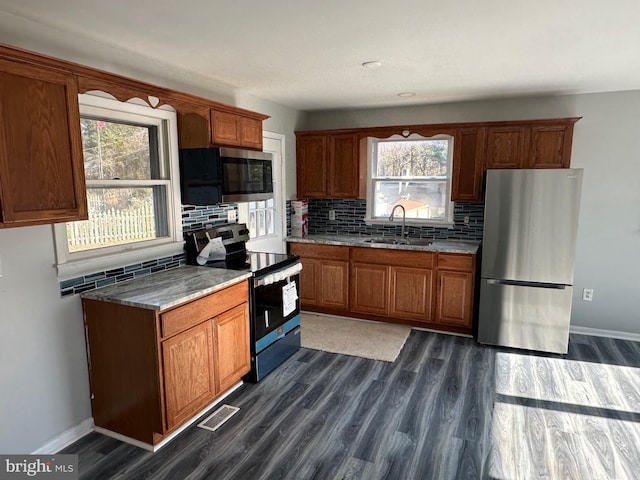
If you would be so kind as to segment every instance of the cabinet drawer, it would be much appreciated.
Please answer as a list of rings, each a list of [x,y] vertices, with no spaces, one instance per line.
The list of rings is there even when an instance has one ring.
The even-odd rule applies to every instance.
[[[349,247],[345,246],[328,245],[301,243],[294,243],[290,243],[290,252],[301,257],[310,258],[326,258],[338,261],[338,260],[347,261],[349,260]]]
[[[458,270],[460,271],[473,272],[474,262],[474,255],[458,254],[450,254],[438,253],[438,269]]]
[[[248,301],[248,289],[247,282],[244,281],[216,292],[173,309],[161,314],[160,320],[161,324],[161,335],[164,338],[174,335],[188,328],[220,314],[235,306]]]
[[[374,248],[352,248],[352,260],[362,262],[377,264],[396,266],[402,266],[418,268],[433,268],[436,254],[432,252],[423,252],[411,250],[398,250]]]

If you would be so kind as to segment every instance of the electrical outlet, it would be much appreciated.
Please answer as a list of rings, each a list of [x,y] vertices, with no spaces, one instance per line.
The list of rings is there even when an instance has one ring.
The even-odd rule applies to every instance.
[[[227,221],[230,222],[235,222],[237,218],[237,214],[235,209],[233,209],[227,211]]]
[[[335,221],[335,210],[329,210],[328,217],[329,220],[331,221]]]
[[[464,216],[464,217],[463,221],[465,225],[468,225],[469,223],[469,216]]]
[[[594,290],[592,289],[588,289],[584,288],[583,291],[582,300],[585,301],[593,301]]]

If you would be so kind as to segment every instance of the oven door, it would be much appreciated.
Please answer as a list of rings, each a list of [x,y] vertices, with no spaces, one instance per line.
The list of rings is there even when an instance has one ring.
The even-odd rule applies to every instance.
[[[300,310],[299,287],[299,272],[284,279],[266,285],[261,277],[254,278],[253,301],[253,309],[254,337],[256,341],[285,323],[297,315]]]

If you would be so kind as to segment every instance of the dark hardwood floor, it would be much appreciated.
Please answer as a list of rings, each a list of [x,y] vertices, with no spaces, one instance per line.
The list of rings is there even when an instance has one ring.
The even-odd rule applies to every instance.
[[[223,402],[242,409],[215,433],[192,426],[158,452],[153,454],[93,432],[60,453],[79,453],[81,479],[319,479],[495,479],[636,479],[640,474],[640,343],[572,334],[568,356],[538,354],[479,345],[472,339],[413,330],[397,361],[390,363],[303,349],[257,385],[246,384]]]

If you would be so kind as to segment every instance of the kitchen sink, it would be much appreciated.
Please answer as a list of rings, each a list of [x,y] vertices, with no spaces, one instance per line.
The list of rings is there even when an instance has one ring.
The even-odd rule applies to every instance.
[[[428,246],[433,244],[433,240],[416,238],[404,238],[406,239],[387,237],[376,237],[365,240],[366,243],[379,244],[403,245],[424,246]]]

